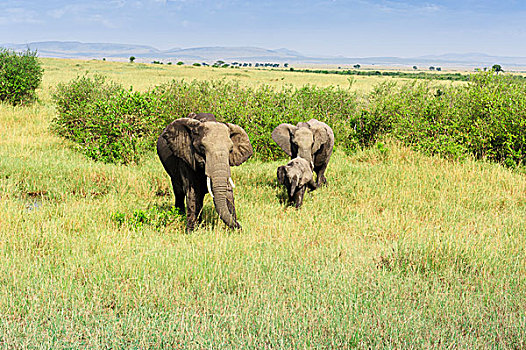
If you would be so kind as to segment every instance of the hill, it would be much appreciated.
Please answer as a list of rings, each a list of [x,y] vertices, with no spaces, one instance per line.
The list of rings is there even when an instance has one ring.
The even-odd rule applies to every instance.
[[[166,50],[160,50],[152,46],[142,45],[111,43],[85,43],[73,41],[47,41],[45,42],[33,42],[25,44],[1,44],[0,46],[18,50],[24,50],[28,48],[38,51],[41,57],[92,59],[100,59],[105,58],[120,61],[128,60],[130,56],[135,56],[139,62],[149,62],[153,60],[167,61],[204,62],[210,63],[219,60],[230,62],[267,62],[301,64],[353,65],[358,63],[364,65],[395,66],[435,66],[472,68],[479,67],[489,67],[497,63],[503,65],[505,69],[521,70],[526,68],[526,57],[493,56],[481,53],[471,53],[461,54],[453,53],[404,58],[400,57],[319,57],[307,56],[301,53],[284,48],[274,50],[256,47],[211,47],[173,48]]]

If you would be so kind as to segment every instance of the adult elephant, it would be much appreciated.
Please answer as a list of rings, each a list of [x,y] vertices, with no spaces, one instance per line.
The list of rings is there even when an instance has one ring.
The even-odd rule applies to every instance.
[[[181,213],[185,213],[185,197],[187,210],[187,231],[192,231],[195,227],[203,206],[203,199],[208,189],[213,198],[215,208],[221,219],[231,228],[241,228],[236,218],[233,191],[234,185],[231,178],[230,166],[237,166],[243,163],[254,153],[246,132],[239,126],[229,123],[222,123],[217,121],[213,114],[205,113],[192,113],[186,118],[177,119],[167,126],[158,139],[157,146],[157,152],[164,167],[171,178],[175,199],[175,205]]]
[[[314,171],[317,175],[317,186],[325,185],[326,181],[324,174],[331,156],[334,145],[334,134],[331,128],[326,124],[315,119],[312,119],[307,122],[299,122],[296,126],[286,123],[281,124],[276,127],[272,133],[272,139],[292,158],[300,157],[312,163]]]

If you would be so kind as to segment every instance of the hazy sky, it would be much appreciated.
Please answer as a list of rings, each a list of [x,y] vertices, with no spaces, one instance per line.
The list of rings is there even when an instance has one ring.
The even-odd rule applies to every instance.
[[[392,56],[407,57],[431,54],[479,52],[504,56],[526,56],[526,0],[431,0],[427,1],[407,0],[311,0],[303,1],[285,0],[255,1],[233,0],[69,0],[0,0],[0,43],[24,43],[49,40],[143,44],[162,49],[207,46],[254,46],[272,49],[287,48],[309,55],[358,57],[371,56]]]

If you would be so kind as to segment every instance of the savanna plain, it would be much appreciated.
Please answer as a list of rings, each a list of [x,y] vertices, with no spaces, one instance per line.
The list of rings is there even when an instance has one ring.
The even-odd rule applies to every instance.
[[[153,149],[140,164],[117,165],[91,161],[49,129],[56,112],[50,96],[56,85],[86,73],[101,73],[126,86],[142,91],[172,79],[232,79],[251,86],[265,83],[279,89],[282,84],[349,85],[347,77],[276,71],[43,59],[44,77],[37,104],[15,107],[0,103],[0,348],[470,348],[526,348],[526,180],[523,172],[487,162],[471,160],[452,161],[421,154],[390,140],[349,155],[336,148],[327,171],[328,186],[306,194],[303,206],[299,211],[282,203],[283,191],[276,182],[276,168],[286,161],[265,162],[253,160],[232,169],[237,213],[243,230],[231,231],[218,218],[210,197],[206,196],[202,225],[190,234],[185,233],[185,219],[174,212],[171,184]],[[384,77],[356,77],[352,89],[369,90]]]

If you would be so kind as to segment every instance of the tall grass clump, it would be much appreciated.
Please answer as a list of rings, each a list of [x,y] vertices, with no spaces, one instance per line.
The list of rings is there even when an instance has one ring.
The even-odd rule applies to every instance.
[[[18,53],[7,49],[0,48],[0,101],[4,101],[13,105],[17,105],[34,101],[36,98],[36,90],[42,82],[43,70],[37,56],[37,52],[28,50],[27,51]]]

